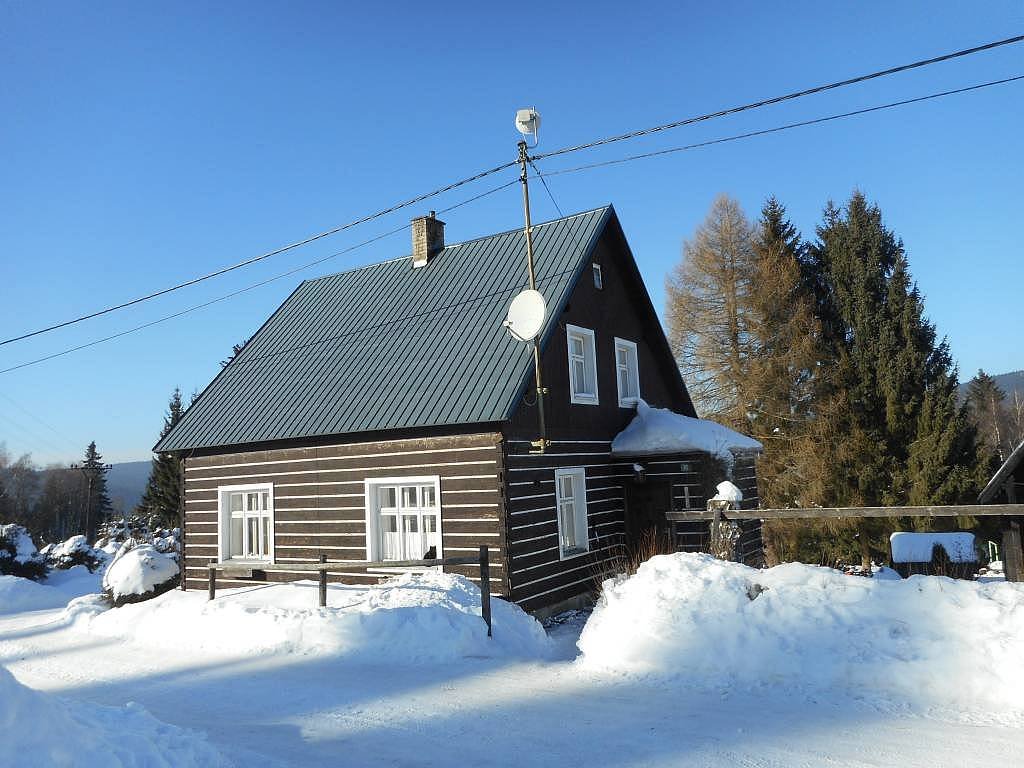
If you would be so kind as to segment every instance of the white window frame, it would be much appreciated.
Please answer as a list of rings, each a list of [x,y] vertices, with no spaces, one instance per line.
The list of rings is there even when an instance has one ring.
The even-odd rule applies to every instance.
[[[558,527],[559,553],[560,561],[585,554],[589,551],[589,526],[585,469],[581,467],[555,469],[556,518]],[[563,502],[568,500],[563,498],[562,487],[562,478],[571,477],[574,533],[575,547],[565,547],[566,538],[563,534]]]
[[[597,263],[593,263],[592,266],[594,285],[597,290],[603,290],[603,273],[601,265]]]
[[[599,405],[597,364],[596,353],[596,337],[593,330],[573,325],[566,324],[566,335],[570,400],[572,404]],[[588,364],[592,374],[593,392],[578,392],[574,372],[574,366],[575,362],[582,362],[585,376]],[[578,357],[573,354],[572,345],[574,337],[583,341],[583,357]]]
[[[641,397],[639,374],[638,352],[636,343],[622,338],[615,337],[614,344],[616,380],[619,407],[634,407]],[[636,394],[632,396],[623,393],[622,382],[622,372],[630,379]],[[627,365],[624,372],[619,360],[620,350],[626,352],[633,366]]]
[[[380,528],[379,497],[376,491],[379,487],[392,485],[399,486],[415,486],[432,485],[437,505],[437,535],[438,543],[436,555],[438,559],[443,558],[443,512],[439,474],[430,476],[420,476],[369,478],[364,479],[366,533],[365,537],[367,562],[384,562],[382,558]],[[422,521],[418,524],[422,526]]]
[[[217,550],[220,562],[245,563],[275,563],[275,503],[273,482],[241,485],[218,486],[218,505]],[[257,558],[249,557],[232,557],[230,553],[230,494],[239,493],[268,493],[269,507],[265,512],[267,513],[269,534],[268,551],[264,557]],[[247,528],[243,523],[243,531]]]

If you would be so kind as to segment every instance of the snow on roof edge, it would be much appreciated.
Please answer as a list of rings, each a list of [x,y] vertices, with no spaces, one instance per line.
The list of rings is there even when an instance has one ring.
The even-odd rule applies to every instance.
[[[612,440],[612,454],[623,455],[648,455],[696,451],[708,453],[728,462],[734,453],[764,451],[760,442],[716,422],[682,415],[668,409],[652,408],[642,399],[637,402],[637,413],[629,425]]]

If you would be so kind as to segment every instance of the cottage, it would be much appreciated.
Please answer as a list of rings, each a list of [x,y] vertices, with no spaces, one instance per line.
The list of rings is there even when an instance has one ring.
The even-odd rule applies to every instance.
[[[979,504],[1019,504],[1024,502],[1024,442],[1021,442],[996,472],[979,496]],[[1003,519],[1002,555],[1004,568],[1008,581],[1024,581],[1024,552],[1022,552],[1022,527],[1024,527],[1024,518],[1006,515]]]
[[[153,450],[177,454],[183,463],[185,587],[202,588],[210,561],[245,563],[256,581],[309,577],[279,569],[295,562],[350,561],[333,577],[359,584],[380,579],[380,561],[471,555],[484,543],[491,549],[491,591],[534,611],[550,611],[589,594],[606,565],[652,526],[666,528],[665,511],[703,507],[718,482],[728,476],[743,490],[744,506],[756,508],[755,443],[726,429],[712,445],[700,441],[708,422],[699,421],[615,212],[608,206],[533,226],[537,286],[547,301],[548,315],[538,340],[546,414],[543,453],[532,449],[540,434],[532,347],[510,337],[503,325],[508,304],[526,283],[524,232],[516,230],[453,245],[444,243],[444,224],[432,215],[413,220],[413,255],[304,282],[279,307]],[[627,443],[614,451],[612,442],[648,405],[686,418],[677,429],[698,425],[696,440]],[[686,522],[675,531],[679,548],[696,550],[706,546],[707,522]],[[748,563],[761,560],[760,524],[744,522],[738,550]],[[455,566],[452,570],[478,580],[478,566]]]

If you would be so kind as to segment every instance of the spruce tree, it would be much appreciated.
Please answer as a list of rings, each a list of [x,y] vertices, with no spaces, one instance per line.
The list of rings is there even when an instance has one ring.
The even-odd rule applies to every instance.
[[[957,375],[945,341],[938,341],[935,327],[924,316],[923,298],[912,281],[903,244],[883,223],[881,211],[856,191],[842,212],[830,204],[805,261],[806,281],[814,289],[830,366],[829,383],[838,406],[834,429],[843,441],[824,447],[829,470],[825,472],[819,494],[833,505],[866,506],[945,503],[968,499],[976,486],[978,460],[973,431],[956,399]],[[863,562],[886,551],[891,522],[866,519],[855,524]]]
[[[154,456],[149,479],[142,499],[137,510],[151,526],[155,523],[168,528],[174,527],[178,523],[180,498],[182,491],[181,479],[178,460],[172,454],[162,453]],[[180,390],[176,387],[171,396],[159,438],[161,441],[181,419],[185,411]]]
[[[995,379],[979,368],[978,374],[969,382],[967,389],[967,401],[973,422],[978,430],[980,440],[986,448],[998,457],[999,462],[1005,461],[1011,448],[1009,438],[1011,430],[1010,415],[1004,404],[1006,400],[1006,394],[998,385]]]

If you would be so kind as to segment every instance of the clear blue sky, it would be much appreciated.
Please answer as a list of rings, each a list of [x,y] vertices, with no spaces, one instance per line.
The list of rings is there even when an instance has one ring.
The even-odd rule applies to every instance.
[[[533,104],[543,113],[542,150],[677,119],[1021,33],[1024,5],[1016,1],[985,3],[704,3],[468,4],[102,3],[5,3],[0,10],[0,330],[5,337],[135,296],[300,238],[515,157],[514,109]],[[718,192],[733,194],[753,216],[769,193],[780,197],[805,235],[811,235],[827,199],[845,200],[856,186],[882,207],[888,223],[904,240],[930,316],[950,341],[964,379],[981,367],[996,373],[1024,367],[1020,341],[1023,84],[1013,84],[947,100],[551,180],[557,201],[566,213],[614,202],[656,303],[662,305],[664,277]],[[119,340],[0,377],[0,439],[13,454],[29,451],[39,463],[73,460],[92,438],[109,461],[147,459],[172,388],[202,389],[235,343],[248,337],[301,279],[408,253],[405,232],[238,297]],[[738,133],[1024,72],[1024,44],[964,60],[550,162],[549,169]],[[488,187],[489,180],[352,231],[147,304],[0,349],[0,368],[80,344],[218,296],[401,225],[428,208],[444,208]],[[520,225],[519,190],[512,188],[446,215],[451,243]],[[554,217],[552,204],[536,187],[535,219]]]

